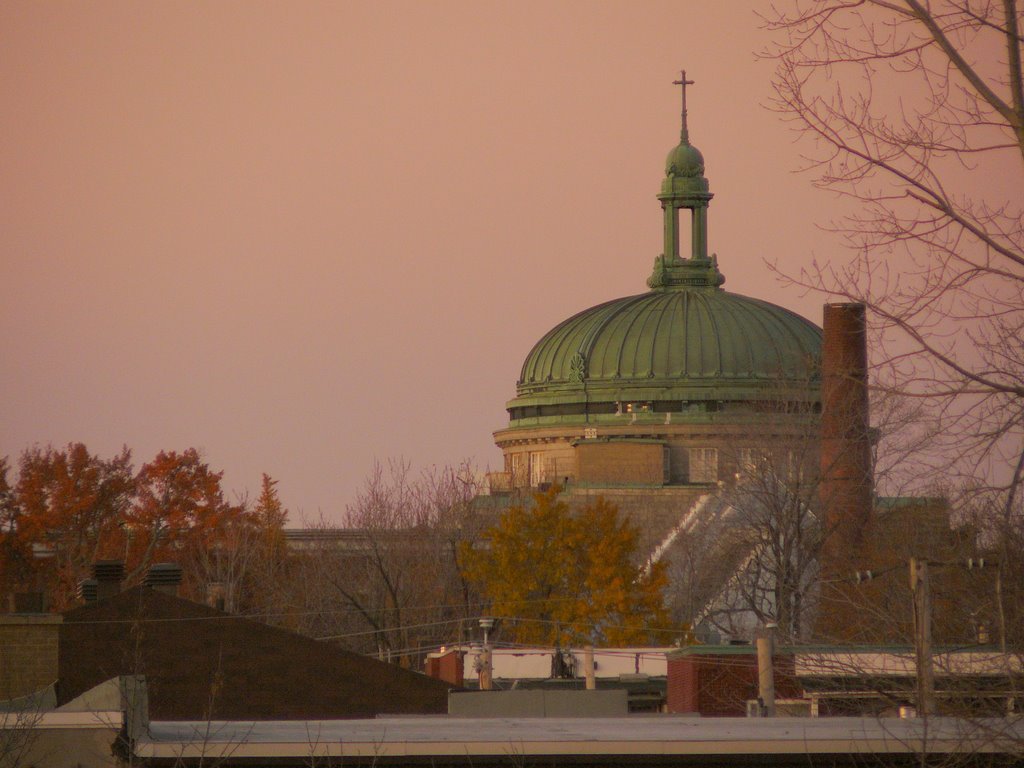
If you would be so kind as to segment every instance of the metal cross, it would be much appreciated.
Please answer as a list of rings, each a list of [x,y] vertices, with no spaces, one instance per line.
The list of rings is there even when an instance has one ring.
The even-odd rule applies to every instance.
[[[686,79],[685,70],[681,70],[681,76],[679,80],[673,81],[673,85],[681,85],[682,94],[681,127],[681,141],[688,144],[687,110],[686,107],[686,86],[695,84],[695,81]]]

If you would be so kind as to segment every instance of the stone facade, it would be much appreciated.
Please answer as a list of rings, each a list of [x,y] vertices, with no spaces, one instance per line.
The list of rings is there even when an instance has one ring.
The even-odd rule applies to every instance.
[[[628,416],[607,417],[583,427],[540,423],[497,431],[494,439],[505,455],[505,470],[514,488],[527,488],[549,483],[565,486],[644,486],[648,487],[706,485],[734,479],[749,456],[784,447],[804,455],[817,455],[818,415],[812,408],[805,412],[788,413],[766,407],[761,410],[740,406],[698,418],[648,413],[636,418]]]
[[[667,448],[664,443],[657,441],[609,441],[585,440],[575,445],[577,481],[583,484],[596,483],[602,485],[636,484],[658,486],[665,484],[667,477]]]

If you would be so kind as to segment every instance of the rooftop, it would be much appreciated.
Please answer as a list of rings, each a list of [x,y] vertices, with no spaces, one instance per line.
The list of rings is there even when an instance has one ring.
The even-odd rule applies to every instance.
[[[858,765],[871,756],[906,756],[915,759],[926,739],[929,752],[936,754],[964,752],[998,753],[1013,749],[1012,740],[1024,737],[1024,722],[1003,720],[969,724],[959,720],[943,718],[880,721],[874,718],[782,719],[708,719],[666,716],[618,718],[389,718],[301,723],[273,722],[152,722],[149,737],[138,742],[135,754],[144,758],[184,759],[204,752],[207,759],[229,753],[234,761],[249,758],[344,757],[347,762],[380,764],[411,763],[479,765],[560,756],[575,763],[617,765],[624,762],[665,763],[676,765],[706,765],[710,762],[734,765],[815,765],[814,756],[826,757],[829,765]],[[1006,740],[994,736],[991,728],[1009,729]]]

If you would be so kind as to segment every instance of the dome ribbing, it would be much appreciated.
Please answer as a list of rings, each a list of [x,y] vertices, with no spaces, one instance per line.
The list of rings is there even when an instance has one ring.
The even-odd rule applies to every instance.
[[[716,289],[657,291],[603,303],[572,316],[544,336],[527,355],[517,387],[520,395],[539,394],[552,386],[594,384],[666,388],[693,393],[704,386],[731,387],[736,385],[760,388],[769,381],[808,381],[814,376],[821,344],[821,333],[816,326],[797,314],[770,303]]]
[[[587,399],[646,400],[763,399],[781,387],[806,389],[815,378],[821,343],[820,330],[812,323],[776,305],[713,288],[702,287],[656,291],[603,303],[573,316],[552,329],[534,347],[525,360],[517,387],[519,397],[508,405],[536,404],[551,398],[563,402],[586,393]]]

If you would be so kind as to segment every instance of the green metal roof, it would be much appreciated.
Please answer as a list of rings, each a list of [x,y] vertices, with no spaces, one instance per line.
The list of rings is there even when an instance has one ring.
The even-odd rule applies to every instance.
[[[779,306],[705,285],[692,287],[680,286],[610,301],[577,314],[552,329],[534,347],[525,360],[517,387],[519,397],[509,405],[540,402],[566,402],[595,389],[616,389],[615,400],[629,400],[631,391],[640,396],[633,399],[689,399],[762,399],[781,384],[806,388],[816,380],[822,333],[813,323]]]

